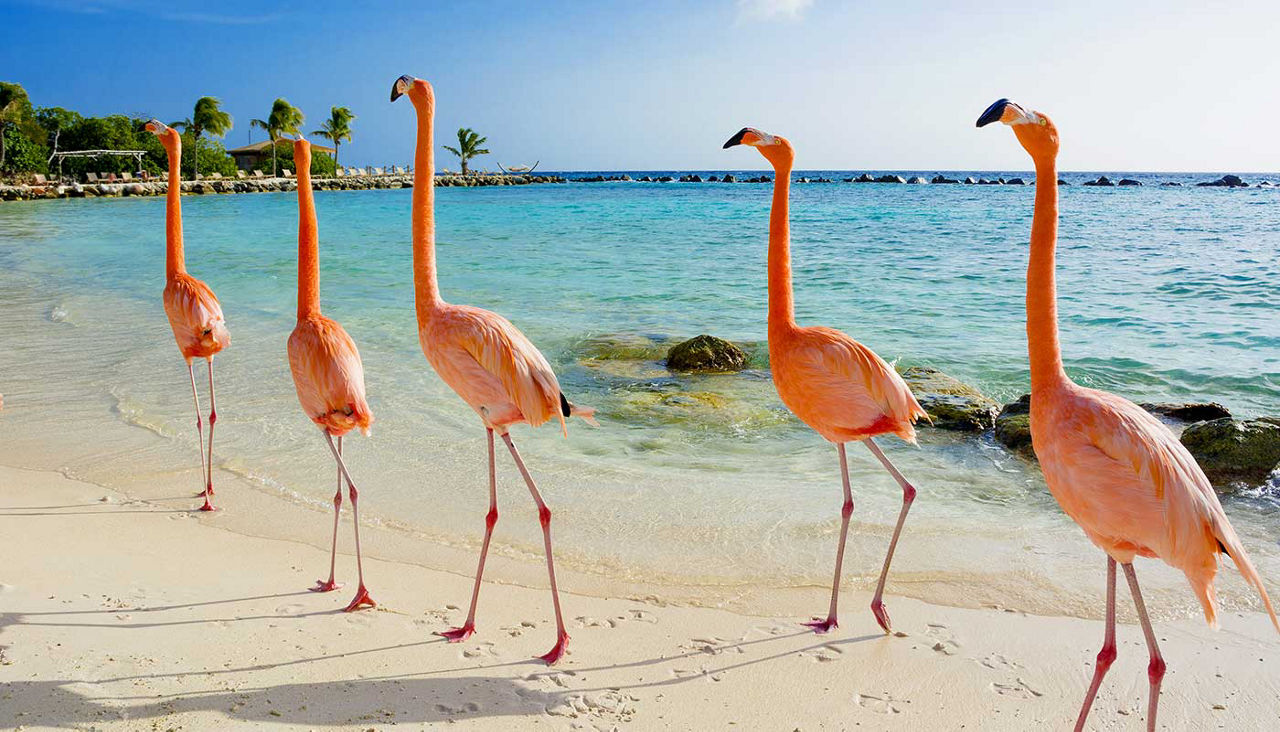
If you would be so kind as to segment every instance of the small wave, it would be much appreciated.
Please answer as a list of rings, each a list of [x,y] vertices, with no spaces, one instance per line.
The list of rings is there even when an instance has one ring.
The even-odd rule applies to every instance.
[[[113,400],[112,410],[127,424],[142,428],[158,436],[169,438],[174,436],[171,430],[162,422],[145,413],[141,405],[119,392],[118,386],[111,386],[108,391]]]

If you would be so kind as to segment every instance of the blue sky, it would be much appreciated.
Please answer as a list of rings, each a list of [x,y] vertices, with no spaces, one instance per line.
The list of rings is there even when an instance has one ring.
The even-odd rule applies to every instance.
[[[245,144],[253,117],[265,117],[274,98],[282,95],[308,115],[307,129],[315,129],[333,104],[349,105],[358,116],[353,144],[343,148],[346,163],[405,163],[412,153],[412,118],[407,102],[388,103],[390,82],[403,72],[430,79],[438,90],[437,141],[444,144],[458,126],[474,127],[491,140],[481,167],[542,161],[543,169],[684,169],[762,167],[757,157],[719,149],[723,140],[745,124],[788,136],[796,144],[801,168],[1024,169],[1028,161],[1008,135],[972,128],[975,117],[994,99],[1004,95],[1053,116],[1063,135],[1062,168],[1082,170],[1280,171],[1277,137],[1280,3],[1237,0],[1227,10],[1190,2],[1031,2],[1027,0],[851,2],[827,0],[712,0],[705,2],[370,2],[357,11],[347,3],[96,0],[0,0],[0,78],[24,84],[35,104],[65,106],[89,114],[129,113],[171,120],[187,117],[197,96],[216,95],[236,120],[227,145]],[[438,165],[456,167],[444,154]]]

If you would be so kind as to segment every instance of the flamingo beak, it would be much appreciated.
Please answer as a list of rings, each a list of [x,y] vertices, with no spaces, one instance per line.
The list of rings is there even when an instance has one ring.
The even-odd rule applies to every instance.
[[[1002,98],[989,106],[977,120],[976,126],[980,128],[995,122],[1001,122],[1007,125],[1034,123],[1039,119],[1036,113],[1027,111],[1019,105],[1006,98]]]
[[[414,80],[410,75],[401,75],[393,84],[390,95],[390,101],[394,102],[400,97],[407,93],[411,87]]]
[[[776,139],[773,136],[753,128],[745,127],[723,144],[722,149],[727,149],[734,146],[741,145],[747,145],[755,147],[774,144]]]
[[[169,127],[155,118],[146,123],[145,127],[146,131],[150,132],[158,136],[164,133]]]

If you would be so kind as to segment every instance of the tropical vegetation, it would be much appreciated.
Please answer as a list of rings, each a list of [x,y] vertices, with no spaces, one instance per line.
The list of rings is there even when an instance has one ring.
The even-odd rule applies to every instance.
[[[271,143],[273,164],[272,169],[273,177],[278,175],[277,150],[281,136],[285,134],[301,135],[299,131],[305,118],[302,112],[282,97],[276,99],[266,120],[258,119],[251,120],[251,126],[265,130]]]
[[[189,131],[193,134],[192,156],[194,160],[194,177],[199,179],[199,144],[203,133],[208,132],[212,137],[223,138],[232,128],[232,117],[220,108],[220,100],[211,96],[205,96],[198,99],[195,104],[192,117],[169,125],[180,130]]]
[[[349,108],[342,106],[332,106],[330,117],[323,122],[320,129],[309,134],[323,137],[331,141],[334,147],[334,162],[336,167],[338,163],[338,154],[340,145],[343,140],[351,141],[352,136],[351,123],[356,117]]]
[[[60,164],[50,162],[52,153],[82,150],[144,150],[141,169],[154,175],[167,172],[167,156],[158,139],[144,129],[148,118],[118,114],[90,118],[66,107],[34,107],[22,85],[0,81],[0,178],[51,172],[79,176],[87,172],[106,173],[138,172],[138,162],[132,157],[67,158]],[[207,96],[197,100],[191,118],[173,126],[180,128],[185,154],[181,165],[183,177],[194,178],[197,171],[204,176],[215,173],[234,178],[237,165],[219,140],[232,128],[232,122],[215,97]],[[303,123],[303,114],[283,99],[278,99],[264,125],[277,143],[285,132],[297,134]],[[355,118],[346,107],[335,107],[319,133],[334,142],[351,140],[350,121]],[[312,156],[311,174],[326,177],[335,173],[335,159],[329,155],[318,152]],[[293,168],[292,145],[279,145],[273,152],[274,168]]]
[[[489,154],[489,150],[480,147],[487,142],[487,137],[483,137],[469,128],[460,128],[457,133],[458,147],[447,146],[441,146],[459,158],[461,163],[461,171],[463,175],[468,174],[468,161],[472,158],[482,155]]]

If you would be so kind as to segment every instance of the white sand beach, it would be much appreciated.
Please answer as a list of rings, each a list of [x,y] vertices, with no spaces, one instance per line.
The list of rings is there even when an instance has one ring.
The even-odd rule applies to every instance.
[[[1100,621],[1034,616],[998,609],[958,609],[891,597],[896,635],[883,635],[866,609],[867,593],[846,591],[840,630],[820,637],[798,626],[804,615],[751,616],[707,608],[672,606],[656,595],[582,596],[565,580],[571,654],[553,669],[532,658],[550,646],[554,627],[545,585],[484,584],[476,636],[453,646],[432,634],[463,619],[472,562],[456,563],[457,574],[376,558],[393,531],[366,529],[367,575],[379,608],[350,614],[339,612],[354,584],[354,558],[339,556],[339,576],[352,584],[335,594],[317,595],[305,590],[326,569],[327,551],[306,544],[234,533],[219,527],[227,512],[271,512],[271,521],[309,521],[323,535],[323,514],[249,491],[224,472],[218,495],[226,511],[207,516],[190,511],[187,493],[143,500],[55,473],[0,467],[0,727],[24,729],[217,729],[231,726],[358,729],[423,728],[445,723],[476,729],[720,729],[1015,730],[1068,727],[1074,719],[1103,632]],[[1265,729],[1280,716],[1280,642],[1264,614],[1227,611],[1220,633],[1191,618],[1156,625],[1169,669],[1160,712],[1161,729]],[[1119,629],[1120,655],[1094,707],[1091,730],[1142,730],[1146,701],[1146,653],[1138,627],[1126,623]],[[779,598],[780,607],[822,606],[822,590]],[[1133,621],[1122,589],[1122,622]]]

